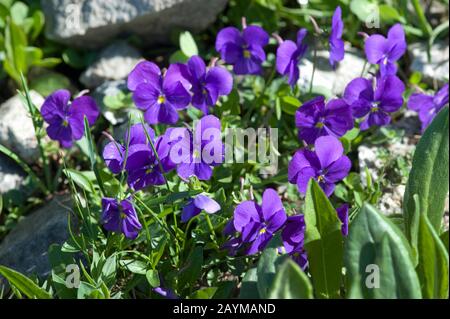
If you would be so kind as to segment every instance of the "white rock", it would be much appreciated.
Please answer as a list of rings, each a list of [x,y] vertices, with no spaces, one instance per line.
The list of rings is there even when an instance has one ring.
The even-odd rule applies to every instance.
[[[41,5],[46,18],[46,33],[49,38],[68,45],[89,48],[97,48],[102,46],[119,34],[136,34],[143,37],[147,44],[165,42],[170,38],[170,34],[174,29],[189,30],[196,32],[202,30],[215,21],[217,14],[225,8],[227,0],[127,0],[41,0]]]
[[[112,44],[105,48],[100,54],[98,60],[82,73],[79,81],[88,88],[94,88],[100,85],[105,81],[125,79],[136,65],[142,58],[142,57],[139,51],[125,42],[121,41]]]
[[[313,82],[314,91],[318,92],[326,91],[330,92],[332,96],[344,94],[343,93],[348,83],[354,79],[361,76],[365,64],[365,60],[361,52],[351,48],[347,48],[344,60],[340,62],[335,70],[333,70],[329,63],[329,52],[324,50],[318,51],[316,61],[316,68],[314,76],[314,84]],[[313,52],[311,48],[308,58],[302,60],[300,67],[300,76],[298,84],[303,91],[308,91],[310,86],[313,70]],[[364,75],[367,75],[368,68],[369,68],[367,64]]]
[[[435,80],[439,82],[446,82],[449,78],[449,44],[443,42],[434,44],[431,48],[431,60],[428,62],[427,47],[425,43],[416,43],[410,46],[409,50],[412,57],[411,71],[413,71],[422,73],[425,80],[432,82]]]
[[[19,189],[22,185],[25,177],[23,172],[19,167],[3,154],[0,154],[0,194],[3,194],[15,189]]]
[[[32,120],[25,105],[23,103],[19,95],[16,95],[0,105],[0,143],[15,153],[25,161],[28,163],[33,163],[38,159],[39,155],[38,145]],[[31,100],[39,109],[45,100],[41,95],[34,91],[30,91]]]

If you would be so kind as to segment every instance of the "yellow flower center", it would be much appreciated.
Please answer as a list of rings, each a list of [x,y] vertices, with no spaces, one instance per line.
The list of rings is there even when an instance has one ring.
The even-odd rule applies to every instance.
[[[125,213],[121,212],[120,214],[120,218],[122,219],[126,219],[127,217]]]
[[[158,104],[162,104],[166,102],[166,98],[162,95],[160,97],[159,95],[157,102]]]
[[[193,155],[194,158],[200,158],[200,152],[198,150],[194,150]]]
[[[248,59],[249,58],[251,58],[251,54],[249,50],[244,50],[243,52],[243,56]]]
[[[318,178],[318,182],[324,182],[325,179],[323,175],[320,175]]]
[[[260,230],[259,233],[261,235],[265,233],[266,233],[266,229],[264,228]]]
[[[371,112],[374,113],[379,111],[379,108],[377,107],[372,107]]]
[[[64,120],[62,124],[64,127],[68,127],[68,121],[66,120]]]
[[[324,123],[320,122],[319,121],[316,125],[316,128],[323,128],[324,127]]]

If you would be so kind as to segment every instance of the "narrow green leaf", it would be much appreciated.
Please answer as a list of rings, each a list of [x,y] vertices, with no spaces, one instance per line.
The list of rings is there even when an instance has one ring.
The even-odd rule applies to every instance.
[[[343,238],[341,232],[341,223],[335,210],[329,200],[315,180],[310,180],[305,200],[305,221],[306,225],[305,248],[308,254],[309,266],[317,297],[322,298],[339,298],[342,278],[343,248]]]
[[[401,231],[388,219],[367,203],[357,215],[352,224],[346,245],[345,254],[345,264],[347,271],[347,282],[348,298],[379,299],[377,298],[402,299],[421,298],[421,291],[418,277],[415,271],[411,256],[411,252],[405,237]]]
[[[12,286],[13,286],[26,296],[31,299],[50,299],[53,297],[49,293],[42,288],[38,286],[30,279],[18,272],[12,269],[0,265],[0,274],[7,279]]]
[[[289,258],[282,265],[276,275],[275,280],[271,289],[268,297],[271,299],[313,299],[313,289],[309,279],[307,276],[296,263]]]
[[[441,241],[438,235],[430,223],[426,215],[421,213],[420,218],[418,240],[418,253],[419,261],[417,271],[421,285],[423,298],[430,299],[444,299],[448,298],[449,278],[449,257],[444,245]]]
[[[449,188],[448,180],[449,176],[449,109],[447,106],[439,113],[425,132],[418,144],[414,156],[411,170],[405,192],[404,202],[405,227],[408,239],[412,239],[414,216],[416,212],[414,196],[416,193],[419,198],[421,214],[426,214],[431,224],[438,233],[441,226],[444,209],[445,201]]]
[[[77,171],[72,169],[63,169],[64,174],[68,177],[72,179],[74,183],[84,190],[91,193],[95,193],[95,190],[93,185],[87,176],[82,172]]]

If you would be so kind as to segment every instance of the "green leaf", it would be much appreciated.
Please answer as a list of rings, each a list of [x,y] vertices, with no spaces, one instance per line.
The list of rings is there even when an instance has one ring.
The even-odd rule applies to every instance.
[[[448,298],[449,280],[449,257],[444,245],[441,241],[438,235],[430,223],[426,215],[424,214],[420,214],[419,230],[418,235],[418,254],[419,262],[417,267],[417,271],[421,285],[423,298],[430,299],[444,299]]]
[[[301,103],[297,98],[290,96],[284,96],[280,98],[281,108],[285,113],[291,115],[295,115],[295,114],[297,110],[301,105]]]
[[[347,271],[347,282],[348,298],[383,299],[421,298],[420,284],[412,261],[411,252],[405,237],[401,231],[387,218],[370,205],[365,204],[354,220],[346,243],[345,258],[345,264]]]
[[[414,196],[416,193],[419,198],[421,214],[426,214],[431,224],[438,233],[441,226],[445,203],[445,199],[449,189],[448,181],[449,177],[449,108],[445,107],[436,117],[427,129],[418,144],[414,156],[412,166],[405,192],[404,199],[404,205],[405,227],[408,239],[412,240],[414,216],[416,212]]]
[[[263,253],[258,263],[257,270],[257,278],[258,276],[257,285],[259,296],[263,299],[267,299],[272,285],[273,284],[276,272],[276,263],[279,256],[278,255],[277,249],[273,248],[267,248]]]
[[[20,73],[26,74],[28,69],[25,49],[27,46],[27,41],[25,33],[13,22],[8,18],[6,23],[4,44],[6,57],[4,61],[4,66],[5,70],[17,83],[21,83]]]
[[[160,279],[159,274],[157,270],[156,270],[151,269],[146,272],[146,278],[150,285],[155,288],[160,286]]]
[[[198,55],[198,49],[195,41],[191,33],[187,31],[184,32],[180,34],[179,43],[181,51],[189,58],[195,55]]]
[[[29,11],[29,9],[27,5],[22,2],[18,1],[11,6],[10,11],[10,15],[14,23],[19,25],[23,24],[28,15]]]
[[[145,275],[146,275],[147,271],[147,267],[148,268],[146,263],[139,260],[123,259],[119,261],[120,266],[121,266],[125,268],[132,273],[136,274]]]
[[[170,56],[169,61],[171,64],[176,63],[186,63],[189,59],[189,57],[180,50],[179,50],[175,52]]]
[[[293,260],[289,258],[282,265],[276,275],[275,280],[271,289],[268,296],[271,299],[313,299],[313,289],[309,279],[305,273],[301,269]]]
[[[56,90],[64,88],[69,88],[70,84],[70,80],[64,75],[59,73],[53,72],[49,72],[40,76],[33,78],[30,84],[30,89],[37,91],[39,93],[45,97],[48,96]]]
[[[45,22],[45,17],[42,11],[38,10],[34,12],[32,16],[33,22],[32,30],[31,34],[31,38],[33,41],[38,37],[42,30],[44,26]]]
[[[401,16],[397,9],[389,5],[385,4],[381,4],[379,7],[379,11],[381,19],[386,23],[388,24],[392,24],[396,22],[406,23],[406,22],[405,18]]]
[[[72,179],[74,183],[82,189],[90,193],[95,193],[95,190],[93,184],[92,184],[90,179],[86,176],[86,173],[77,171],[73,169],[63,169],[64,174],[68,177]]]
[[[18,272],[12,269],[0,265],[0,274],[7,279],[12,286],[13,286],[26,296],[31,299],[50,299],[53,297],[49,293],[42,288],[38,286],[30,279]]]
[[[203,263],[203,247],[199,246],[196,246],[188,258],[186,263],[182,269],[179,274],[179,286],[184,287],[187,285],[192,285],[199,279],[201,275],[201,271]]]
[[[258,272],[256,268],[250,268],[246,273],[242,281],[239,297],[241,299],[259,299],[261,298],[258,292],[258,288],[257,284],[258,280]]]
[[[374,1],[364,0],[351,0],[350,5],[350,10],[358,17],[360,21],[365,22],[367,21],[368,17],[372,17],[374,12],[378,11],[378,5]]]
[[[341,224],[336,211],[316,181],[311,179],[309,183],[305,201],[305,221],[306,227],[305,244],[305,248],[308,254],[309,268],[314,284],[316,295],[320,298],[339,298],[342,278],[343,240],[341,229]]]
[[[194,292],[189,298],[190,299],[212,299],[217,290],[217,287],[206,287],[208,288],[203,288]]]
[[[449,232],[447,229],[447,231],[441,234],[440,238],[444,245],[446,249],[447,253],[448,253],[449,249]]]

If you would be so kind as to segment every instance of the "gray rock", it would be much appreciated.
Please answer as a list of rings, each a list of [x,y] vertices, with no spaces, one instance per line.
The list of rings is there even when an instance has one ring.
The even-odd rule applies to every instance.
[[[416,43],[410,46],[409,50],[412,57],[411,70],[417,72],[423,73],[423,79],[429,83],[433,84],[434,79],[440,83],[448,81],[449,75],[449,44],[443,42],[434,44],[431,48],[431,60],[428,62],[427,47],[425,43]]]
[[[80,78],[80,82],[88,88],[94,88],[100,85],[105,81],[125,79],[136,65],[142,58],[142,57],[139,51],[125,42],[121,41],[112,44],[105,48],[101,53],[97,61],[81,74]]]
[[[68,231],[68,215],[72,214],[71,201],[70,196],[58,196],[44,206],[23,219],[4,239],[0,246],[0,264],[11,268],[28,275],[34,274],[42,278],[48,276],[51,270],[48,258],[48,249],[51,244],[61,244],[67,240],[69,236]]]
[[[116,97],[120,96],[125,97],[126,94],[129,94],[127,87],[126,80],[119,80],[117,81],[108,81],[104,83],[100,86],[94,91],[92,96],[96,101],[100,108],[102,113],[107,120],[113,125],[124,123],[128,120],[130,113],[133,119],[137,118],[138,120],[139,110],[133,105],[123,105],[118,108],[111,108],[105,104],[105,97]],[[120,99],[117,99],[119,103]],[[128,101],[124,101],[125,104]]]
[[[344,60],[340,62],[335,70],[333,70],[329,63],[329,51],[322,50],[317,52],[316,67],[313,86],[315,92],[320,93],[330,92],[327,97],[330,97],[336,95],[341,95],[344,91],[348,83],[357,77],[360,77],[365,66],[365,60],[361,52],[351,48],[347,48]],[[302,60],[300,67],[300,76],[298,84],[303,91],[308,91],[310,86],[313,70],[313,53],[311,49],[310,55],[307,58]],[[368,67],[367,65],[364,75],[367,75]]]
[[[4,155],[0,153],[0,195],[8,192],[15,189],[20,189],[24,183],[25,175],[18,165],[15,164],[12,160],[8,158]]]
[[[403,198],[405,190],[405,185],[398,185],[390,189],[386,189],[380,199],[378,204],[380,211],[389,216],[390,215],[402,214],[402,206]]]
[[[46,18],[46,33],[49,38],[68,45],[89,48],[99,48],[116,36],[123,33],[139,35],[145,39],[147,44],[166,42],[171,32],[175,29],[185,29],[196,32],[202,30],[215,21],[217,14],[223,10],[228,0],[131,0],[127,1],[119,0],[42,0],[41,4]]]
[[[0,105],[0,143],[14,152],[25,161],[28,163],[33,163],[38,159],[39,155],[38,145],[32,121],[25,106],[18,94]],[[34,91],[30,91],[31,100],[39,109],[45,100],[41,95]]]

